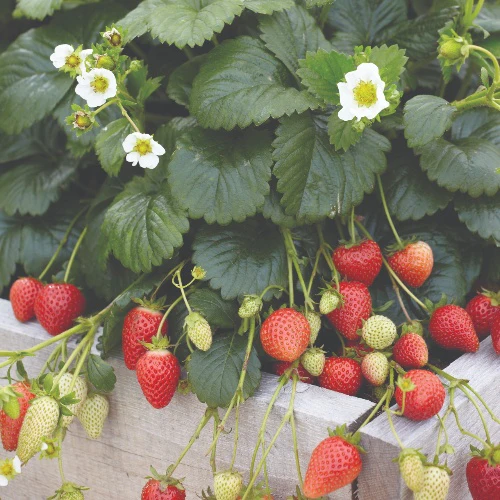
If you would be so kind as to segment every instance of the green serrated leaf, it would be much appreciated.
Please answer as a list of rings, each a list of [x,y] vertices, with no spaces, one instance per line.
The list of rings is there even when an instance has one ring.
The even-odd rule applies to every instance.
[[[310,9],[310,8],[328,5],[333,4],[335,0],[305,0],[306,8]]]
[[[90,383],[100,392],[108,393],[113,391],[116,381],[116,376],[113,367],[107,363],[98,356],[93,354],[90,354],[87,360],[87,375]]]
[[[253,130],[232,133],[209,131],[196,128],[179,138],[177,148],[168,167],[169,173],[168,179],[173,193],[179,204],[187,210],[190,217],[196,219],[204,217],[209,224],[216,222],[222,225],[235,221],[240,223],[246,218],[255,214],[258,208],[264,204],[264,196],[268,193],[272,162],[271,149],[272,138],[268,132]]]
[[[127,30],[127,39],[130,40],[147,32],[151,32],[152,36],[163,42],[182,48],[187,45],[191,47],[202,45],[207,40],[211,39],[215,33],[220,33],[226,24],[231,24],[236,16],[242,13],[243,7],[243,0],[145,0],[118,23]]]
[[[321,49],[314,53],[307,53],[305,59],[299,61],[300,68],[297,72],[301,79],[303,84],[314,94],[325,102],[332,104],[339,104],[339,93],[337,84],[344,79],[344,76],[347,72],[355,70],[356,66],[352,57],[333,51],[326,51]]]
[[[201,402],[205,403],[210,407],[227,407],[231,400],[236,390],[241,372],[245,355],[247,339],[235,333],[214,339],[212,347],[207,351],[196,350],[192,355],[187,365],[189,382],[193,391]],[[247,368],[247,372],[243,388],[243,399],[251,397],[259,385],[261,377],[260,364],[256,351],[252,349]]]
[[[259,14],[263,14],[268,15],[274,12],[282,11],[286,9],[292,8],[294,5],[294,0],[244,0],[244,7],[250,10]]]
[[[241,224],[233,224],[227,227],[211,226],[204,226],[197,232],[193,246],[193,261],[207,271],[206,279],[210,281],[211,287],[221,291],[222,298],[231,299],[248,294],[259,294],[271,284],[282,286],[287,282],[286,255],[283,240],[278,229],[274,224],[258,219],[250,219]]]
[[[104,171],[110,176],[114,176],[118,175],[125,159],[126,154],[123,148],[122,144],[126,137],[134,131],[126,118],[120,118],[101,129],[97,137],[95,145],[97,155]]]
[[[50,25],[26,31],[0,55],[0,128],[10,134],[15,134],[45,117],[53,110],[73,84],[73,80],[66,74],[59,72],[49,59],[56,45],[68,43],[76,47],[83,43],[86,47],[99,36],[99,32],[108,24],[117,18],[122,9],[111,1],[105,4],[84,6],[55,16]]]
[[[136,177],[127,184],[124,191],[119,195],[106,213],[103,230],[109,239],[109,248],[123,265],[135,272],[150,271],[152,267],[160,265],[164,259],[172,258],[175,249],[181,246],[183,242],[182,235],[189,230],[189,223],[185,212],[178,205],[172,196],[168,184],[164,182],[159,184],[147,178]]]
[[[219,293],[213,290],[205,288],[195,290],[190,296],[189,302],[192,309],[201,313],[207,320],[211,326],[217,326],[223,328],[234,328],[240,321],[238,314],[238,304],[235,300],[229,301],[222,299]]]
[[[451,127],[454,115],[457,109],[444,99],[436,96],[426,95],[419,95],[409,100],[405,105],[404,114],[405,136],[410,147],[415,147],[422,146],[433,140],[443,136],[444,133]]]
[[[45,17],[50,16],[57,10],[61,8],[63,0],[18,0],[17,9],[20,13],[26,17],[33,19],[43,20]]]
[[[341,150],[347,151],[352,146],[359,142],[362,136],[362,132],[360,132],[353,127],[355,119],[348,121],[341,120],[338,116],[338,109],[335,109],[330,116],[328,120],[328,131],[330,139],[330,142],[334,147],[336,151]]]
[[[307,10],[299,6],[295,6],[283,12],[276,13],[271,16],[263,16],[260,18],[259,27],[262,33],[261,38],[265,43],[267,48],[277,56],[285,65],[293,75],[299,67],[299,59],[303,59],[307,52],[314,52],[321,48],[327,50],[331,48],[329,43],[325,38],[321,30],[314,19]]]
[[[237,126],[244,128],[253,123],[259,125],[271,118],[275,118],[317,107],[319,103],[313,96],[304,91],[300,91],[293,87],[294,79],[282,63],[267,51],[263,43],[259,40],[244,36],[223,43],[211,51],[194,82],[191,95],[190,110],[197,118],[201,126],[217,129],[222,128],[230,130]]]
[[[418,158],[413,155],[410,149],[406,148],[402,143],[398,148],[388,156],[388,170],[382,180],[384,185],[386,197],[390,213],[401,221],[421,219],[425,216],[432,215],[438,211],[444,209],[453,198],[453,194],[431,182],[419,167]]]
[[[197,56],[181,65],[174,70],[170,76],[167,87],[167,92],[170,98],[179,104],[184,106],[189,107],[189,101],[191,93],[193,81],[199,71],[201,66],[206,60],[208,54],[202,54],[204,55]]]
[[[311,115],[310,113],[282,119],[273,145],[275,149],[273,156],[275,162],[274,173],[278,179],[278,191],[283,193],[282,203],[287,214],[296,216],[299,222],[314,222],[336,214],[348,215],[353,207],[360,204],[365,194],[374,191],[375,175],[384,171],[386,167],[385,152],[390,150],[390,143],[382,136],[372,130],[365,130],[360,142],[343,154],[336,152],[330,143],[326,128],[325,118]]]
[[[281,204],[281,195],[276,190],[272,188],[269,194],[265,198],[265,202],[262,208],[262,214],[266,219],[270,219],[276,225],[287,228],[292,228],[297,226],[297,220],[292,216],[286,215],[284,208]]]
[[[482,238],[486,239],[493,238],[496,244],[500,246],[500,192],[491,197],[481,197],[474,199],[466,195],[457,196],[455,200],[455,210],[457,211],[459,219],[464,223],[471,232],[476,233]]]
[[[399,82],[400,76],[408,59],[405,55],[405,50],[400,48],[396,45],[387,46],[385,44],[379,47],[373,47],[369,57],[369,61],[375,64],[379,69],[381,79],[386,83],[386,86],[390,84]]]

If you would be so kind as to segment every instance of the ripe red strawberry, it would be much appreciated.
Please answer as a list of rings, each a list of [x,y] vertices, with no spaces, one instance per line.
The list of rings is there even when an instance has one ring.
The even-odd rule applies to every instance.
[[[37,279],[29,277],[17,279],[13,284],[10,290],[9,298],[15,316],[18,321],[23,322],[29,321],[31,319],[35,316],[34,306],[37,295],[43,287],[43,284]]]
[[[422,241],[417,241],[406,245],[404,249],[397,251],[388,257],[388,262],[390,266],[404,283],[415,288],[422,286],[432,272],[434,262],[432,248],[426,243]]]
[[[362,373],[360,364],[353,359],[344,357],[331,357],[326,360],[324,368],[322,373],[318,380],[321,387],[329,389],[338,392],[353,396],[357,394],[362,384]]]
[[[150,479],[143,488],[141,495],[141,500],[184,500],[186,497],[186,493],[182,486],[169,485],[167,484],[162,486],[162,482],[156,479]]]
[[[333,252],[332,257],[334,263],[339,273],[347,280],[360,282],[370,287],[382,268],[382,254],[379,246],[374,240],[365,240],[353,246],[347,245],[343,245],[339,247]]]
[[[338,436],[330,436],[319,443],[317,447],[313,450],[306,474],[303,489],[304,495],[309,498],[319,498],[343,487],[353,482],[361,472],[362,466],[361,456],[357,447],[345,438]]]
[[[466,310],[469,314],[471,318],[478,337],[481,339],[485,337],[489,334],[493,320],[496,314],[500,312],[500,294],[495,294],[491,292],[485,291],[486,292],[480,293],[470,300],[466,307]]]
[[[479,348],[479,341],[471,318],[465,309],[455,305],[446,305],[436,309],[431,317],[428,328],[431,336],[438,345],[447,349],[454,349],[466,352],[476,352]]]
[[[37,319],[41,325],[49,334],[54,336],[59,334],[70,328],[73,324],[74,320],[83,314],[86,304],[85,298],[81,291],[74,285],[67,283],[53,283],[44,287],[37,296],[34,309]]]
[[[500,314],[497,314],[497,315],[492,323],[491,332],[491,337],[493,345],[493,347],[496,352],[496,353],[500,355]]]
[[[266,353],[277,360],[284,361],[294,361],[300,357],[307,347],[311,336],[310,325],[304,315],[291,308],[285,308],[274,311],[263,323],[260,330],[260,338],[262,346]]]
[[[316,378],[309,373],[305,369],[300,363],[297,369],[297,372],[301,381],[308,384],[314,384]],[[283,375],[283,374],[290,366],[292,362],[281,361],[273,364],[274,373],[279,376]]]
[[[363,283],[355,282],[344,282],[340,282],[340,293],[343,298],[343,303],[336,309],[327,315],[327,317],[334,327],[345,337],[350,340],[360,340],[357,331],[362,328],[363,320],[367,320],[370,316],[372,312],[372,303],[370,294],[368,288]]]
[[[403,335],[396,343],[393,348],[393,360],[406,369],[417,368],[421,368],[427,364],[428,360],[428,348],[426,343],[422,336],[421,336],[416,333],[410,332]]]
[[[12,451],[17,450],[19,434],[27,411],[29,406],[29,401],[36,396],[30,391],[30,386],[23,382],[18,382],[12,385],[13,390],[22,395],[18,399],[20,410],[18,418],[12,419],[2,410],[0,410],[0,430],[3,447],[7,451]]]
[[[163,316],[159,310],[140,306],[142,307],[136,307],[129,311],[126,316],[123,324],[122,333],[122,345],[125,364],[130,371],[135,369],[138,360],[147,350],[141,342],[142,341],[149,343],[157,331]],[[166,336],[168,329],[168,321],[165,321],[161,333]]]
[[[491,500],[500,498],[500,450],[497,450],[499,461],[496,461],[494,456],[489,459],[483,457],[475,456],[470,459],[466,468],[466,476],[469,489],[474,500]]]
[[[419,421],[428,419],[437,414],[441,409],[444,403],[446,392],[441,382],[437,376],[430,372],[425,370],[410,370],[402,377],[402,385],[408,387],[413,384],[414,388],[406,393],[405,399],[404,416],[412,420]],[[395,398],[401,409],[403,400],[403,392],[400,386],[398,385],[395,392]]]
[[[166,349],[155,349],[149,350],[140,357],[137,363],[136,370],[137,378],[144,395],[149,403],[155,408],[159,409],[168,405],[172,399],[177,387],[181,373],[179,361],[171,352]]]

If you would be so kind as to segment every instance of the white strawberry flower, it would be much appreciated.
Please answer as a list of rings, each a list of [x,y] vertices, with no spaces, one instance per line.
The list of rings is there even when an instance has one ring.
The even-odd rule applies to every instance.
[[[117,90],[117,83],[114,74],[109,70],[102,68],[96,68],[88,72],[84,73],[80,76],[77,76],[77,81],[78,83],[75,89],[76,94],[86,100],[89,107],[92,108],[100,106],[104,104],[108,98],[116,96]]]
[[[130,162],[135,166],[139,163],[140,167],[149,169],[153,169],[158,165],[159,161],[158,156],[165,154],[165,150],[158,142],[154,141],[152,135],[135,132],[128,135],[122,144],[125,151],[127,153],[126,160]]]
[[[7,459],[0,462],[0,486],[7,486],[9,481],[13,479],[16,476],[21,473],[21,462],[18,456],[15,456],[14,459]]]
[[[78,71],[82,74],[86,72],[85,59],[92,54],[92,49],[88,49],[82,50],[80,47],[75,50],[70,44],[62,44],[55,47],[53,54],[51,54],[50,59],[53,64],[57,69],[61,69],[64,71]]]
[[[384,95],[385,83],[380,76],[379,69],[374,63],[363,63],[358,66],[356,70],[346,73],[345,78],[346,82],[341,82],[337,84],[339,90],[340,100],[342,107],[338,114],[339,118],[344,121],[349,121],[356,117],[358,122],[361,118],[373,119],[383,110],[390,106]]]

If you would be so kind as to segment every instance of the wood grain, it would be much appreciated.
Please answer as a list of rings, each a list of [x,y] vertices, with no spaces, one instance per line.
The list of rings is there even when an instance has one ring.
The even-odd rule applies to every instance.
[[[67,479],[91,487],[84,497],[90,500],[137,500],[151,464],[161,472],[176,459],[188,441],[206,408],[192,395],[176,395],[167,409],[155,410],[148,405],[142,395],[134,373],[126,369],[120,356],[110,358],[118,379],[115,391],[110,395],[111,411],[102,436],[98,441],[88,439],[76,419],[69,429],[64,445],[64,465]],[[295,407],[301,464],[304,472],[313,449],[327,434],[327,427],[334,427],[345,423],[354,429],[373,406],[369,401],[347,396],[320,388],[299,383]],[[33,459],[28,463],[21,476],[0,492],[2,500],[40,500],[52,494],[60,484],[56,462]],[[265,373],[260,388],[253,398],[244,403],[241,411],[239,448],[236,465],[239,470],[247,472],[258,429],[269,400],[276,386],[277,377]],[[195,499],[213,480],[206,453],[212,439],[212,429],[210,423],[178,469],[177,476],[185,478],[188,499]],[[297,480],[292,450],[291,431],[286,427],[268,458],[271,484],[277,499],[283,499],[294,491]],[[0,300],[0,350],[25,349],[49,337],[35,322],[20,324],[14,318],[8,301]],[[267,435],[269,440],[286,410],[289,399],[289,387],[284,388],[271,415]],[[222,437],[218,447],[219,469],[226,468],[231,455],[233,433]],[[26,366],[31,376],[36,375],[48,354],[47,349],[35,357],[26,359]],[[328,497],[337,500],[352,500],[352,490],[350,485]]]

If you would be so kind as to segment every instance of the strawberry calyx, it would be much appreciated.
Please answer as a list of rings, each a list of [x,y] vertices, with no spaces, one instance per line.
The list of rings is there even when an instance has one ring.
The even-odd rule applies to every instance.
[[[482,295],[490,299],[490,301],[491,305],[496,307],[500,306],[500,292],[494,292],[489,290],[483,289],[482,290],[479,295]]]
[[[414,333],[418,335],[423,336],[423,327],[420,321],[416,320],[412,320],[414,321],[408,323],[404,323],[402,326],[402,331],[401,336],[402,336],[408,333]]]
[[[362,453],[366,453],[366,450],[360,445],[361,437],[361,432],[356,432],[352,433],[348,432],[346,424],[336,427],[335,430],[328,428],[328,432],[330,437],[339,437],[348,443],[356,447],[358,451]]]
[[[182,483],[184,478],[180,479],[176,479],[170,476],[173,471],[174,466],[170,465],[167,469],[164,475],[158,473],[154,467],[150,465],[150,471],[151,475],[146,477],[145,479],[152,479],[156,480],[160,482],[160,489],[163,490],[169,486],[174,486],[178,489],[182,491],[185,489]]]
[[[6,386],[0,388],[0,410],[3,410],[6,414],[8,416],[13,419],[18,419],[20,412],[19,398],[23,395],[14,390],[12,386]]]
[[[167,350],[170,346],[169,342],[168,337],[164,336],[160,333],[152,337],[151,342],[139,341],[149,351],[162,351]]]
[[[404,460],[406,458],[409,456],[418,456],[421,460],[424,466],[428,464],[427,459],[427,457],[417,449],[411,448],[403,448],[399,455],[391,461],[395,462],[393,463],[397,463],[401,464]]]
[[[47,499],[48,500],[53,500],[61,497],[66,494],[76,493],[77,492],[81,492],[89,489],[88,487],[76,485],[75,483],[70,482],[66,482],[57,490],[56,490],[55,494]]]
[[[448,304],[449,303],[447,295],[443,293],[440,298],[438,302],[434,303],[430,300],[428,298],[424,298],[423,301],[427,309],[429,314],[432,316],[433,313],[438,309]],[[451,305],[454,302],[450,302]]]
[[[391,256],[399,252],[404,250],[411,244],[417,243],[418,241],[416,235],[401,241],[401,243],[395,242],[387,246],[384,250],[387,256]]]
[[[471,454],[472,456],[487,460],[489,465],[493,467],[500,465],[500,445],[492,445],[491,447],[487,448],[480,449],[470,444]]]
[[[80,399],[76,398],[76,395],[74,391],[61,397],[60,393],[59,384],[54,384],[54,378],[51,372],[43,375],[37,380],[33,380],[31,386],[31,392],[37,396],[28,402],[31,406],[38,398],[46,396],[50,397],[56,401],[59,405],[61,414],[64,416],[74,416],[74,414],[68,407],[68,406],[79,403]]]
[[[132,301],[142,307],[148,310],[153,312],[157,312],[162,311],[165,307],[165,303],[166,297],[160,297],[162,298],[152,301],[145,298],[133,298]]]
[[[339,242],[339,246],[341,246],[345,248],[346,249],[350,249],[360,245],[369,239],[365,238],[361,238],[361,239],[356,238],[356,241],[348,240],[341,239]]]

